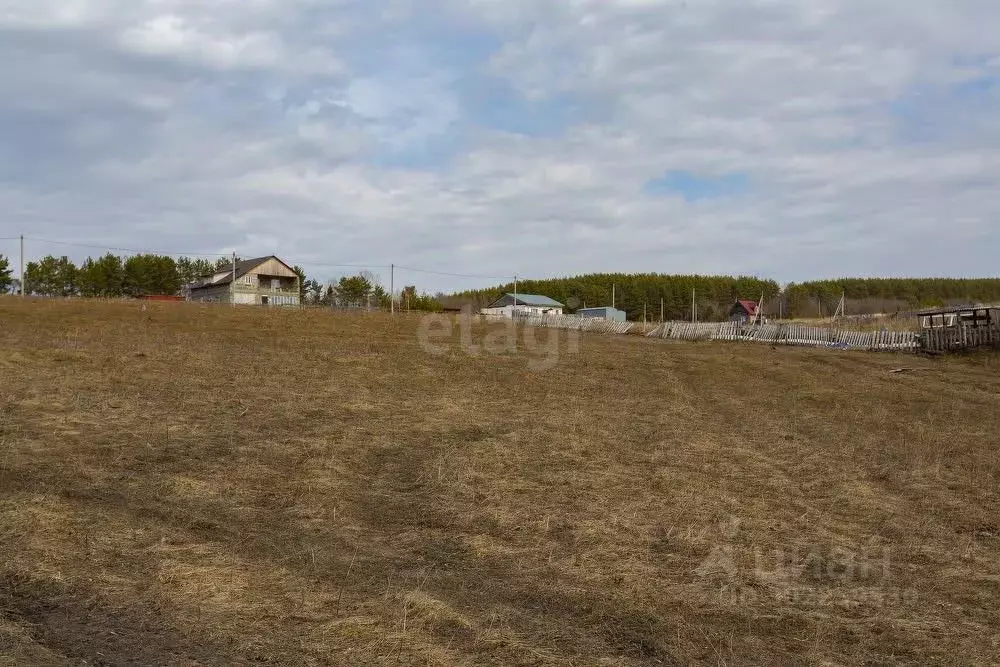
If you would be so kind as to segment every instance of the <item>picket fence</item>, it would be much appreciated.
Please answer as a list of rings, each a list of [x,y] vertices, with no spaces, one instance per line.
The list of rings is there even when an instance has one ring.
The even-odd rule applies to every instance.
[[[792,323],[773,323],[758,325],[751,325],[734,322],[710,323],[666,322],[646,335],[653,337],[686,340],[705,340],[748,341],[775,344],[866,350],[915,350],[920,346],[919,334],[914,332],[884,331],[865,332],[806,326]]]
[[[515,321],[521,325],[533,327],[543,327],[574,330],[608,334],[626,334],[632,330],[633,324],[629,322],[620,322],[598,318],[584,318],[568,315],[550,315],[532,314],[528,315],[518,314]],[[485,316],[489,320],[497,321],[510,320],[506,316],[499,315]]]

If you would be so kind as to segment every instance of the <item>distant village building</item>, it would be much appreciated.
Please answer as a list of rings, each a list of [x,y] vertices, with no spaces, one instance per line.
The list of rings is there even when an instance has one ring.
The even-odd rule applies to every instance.
[[[758,314],[758,305],[756,302],[747,300],[738,300],[733,306],[730,312],[730,321],[735,322],[746,323],[754,319]]]
[[[627,315],[625,311],[619,310],[613,307],[595,307],[591,308],[580,308],[575,313],[582,318],[597,318],[619,322],[623,322],[627,321]]]
[[[485,315],[512,317],[515,310],[519,316],[523,314],[534,315],[563,315],[564,304],[542,295],[519,294],[506,293],[491,303],[479,312]]]
[[[232,266],[221,269],[213,275],[203,277],[189,286],[186,291],[189,300],[203,302],[218,302],[251,305],[280,306],[300,304],[300,278],[290,266],[274,255],[236,262],[235,268],[235,280]]]

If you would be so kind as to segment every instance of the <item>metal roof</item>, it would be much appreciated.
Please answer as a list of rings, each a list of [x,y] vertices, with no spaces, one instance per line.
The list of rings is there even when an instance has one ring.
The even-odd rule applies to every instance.
[[[233,278],[233,266],[230,264],[224,268],[202,277],[190,286],[191,290],[207,287],[214,287],[231,283]],[[274,259],[284,265],[290,270],[295,270],[275,255],[261,257],[238,261],[236,263],[236,279],[240,278],[256,267],[271,259]],[[220,276],[216,281],[215,276]]]
[[[519,293],[515,296],[512,292],[505,295],[516,299],[516,304],[531,306],[558,307],[563,307],[563,304],[548,297],[543,295],[525,294]]]

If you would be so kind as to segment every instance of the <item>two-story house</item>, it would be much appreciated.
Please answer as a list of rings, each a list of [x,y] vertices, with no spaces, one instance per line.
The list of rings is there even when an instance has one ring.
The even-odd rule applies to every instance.
[[[279,306],[300,304],[300,278],[290,266],[274,255],[236,262],[235,266],[221,268],[214,274],[202,278],[187,287],[188,299],[192,301],[233,303],[238,304]]]

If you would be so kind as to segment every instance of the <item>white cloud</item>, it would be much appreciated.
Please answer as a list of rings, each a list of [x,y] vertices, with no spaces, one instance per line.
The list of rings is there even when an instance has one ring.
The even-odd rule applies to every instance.
[[[794,0],[575,0],[556,4],[517,0],[387,0],[371,3],[134,1],[0,2],[0,146],[0,207],[10,212],[0,237],[18,233],[107,245],[281,254],[322,274],[321,264],[394,262],[462,273],[542,275],[600,270],[759,272],[782,279],[849,273],[996,273],[992,248],[1000,244],[1000,205],[990,189],[1000,176],[1000,133],[995,124],[1000,55],[993,26],[1000,24],[1000,5],[984,1],[801,2]],[[644,194],[643,184],[672,170],[710,178],[743,173],[750,186],[736,197],[686,202],[682,196]],[[476,102],[498,80],[518,92]],[[419,285],[440,288],[461,284],[448,279],[412,276]],[[492,39],[497,45],[477,54],[475,45]],[[496,104],[492,121],[478,116]]]
[[[239,66],[259,67],[276,65],[281,55],[281,49],[271,35],[261,32],[238,35],[211,35],[190,24],[181,16],[167,14],[157,16],[139,25],[125,29],[121,35],[121,42],[124,47],[135,52],[158,56],[176,57],[183,60],[193,59],[214,66],[224,68]]]

